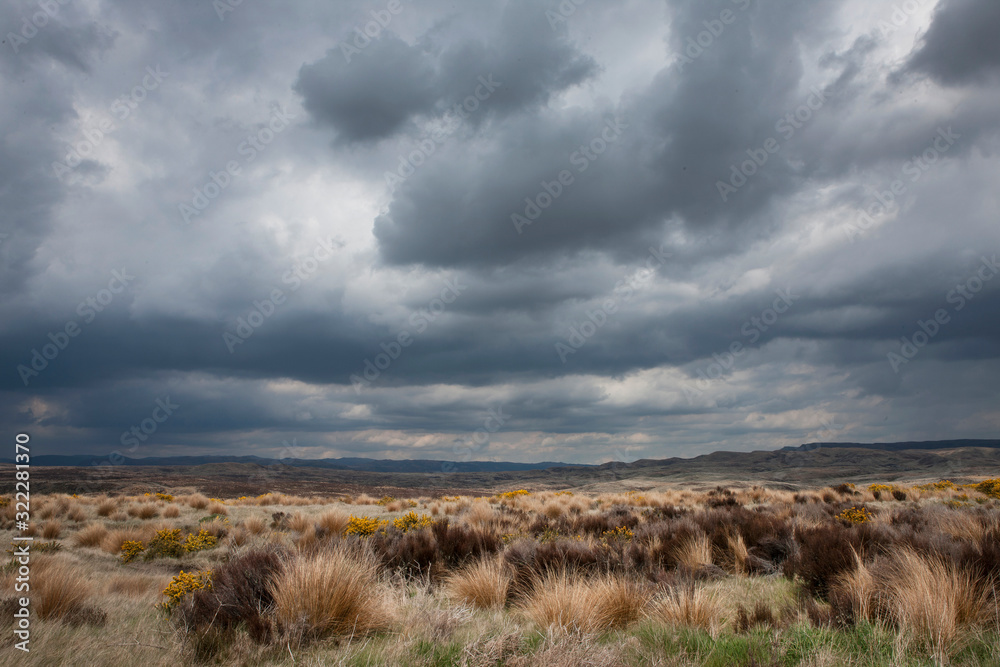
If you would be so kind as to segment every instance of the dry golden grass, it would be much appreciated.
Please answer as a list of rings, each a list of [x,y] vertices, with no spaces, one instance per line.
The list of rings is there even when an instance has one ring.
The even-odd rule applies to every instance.
[[[57,519],[50,519],[42,524],[41,531],[41,536],[46,539],[54,539],[60,536],[63,527],[61,522]]]
[[[717,594],[691,584],[674,588],[653,603],[649,613],[651,618],[669,625],[703,630],[714,636],[725,622],[722,605]]]
[[[258,535],[266,529],[267,523],[264,518],[253,514],[252,516],[248,517],[242,522],[242,526],[252,535]]]
[[[163,577],[144,575],[135,575],[127,574],[117,576],[108,583],[106,588],[107,594],[116,594],[134,598],[141,598],[146,597],[153,593],[159,593],[164,587],[166,583]]]
[[[390,627],[395,617],[377,578],[378,567],[374,557],[368,554],[349,553],[344,547],[321,552],[311,557],[300,557],[289,564],[273,583],[271,589],[275,604],[275,616],[282,628],[289,633],[309,636],[344,635],[356,636]]]
[[[675,557],[681,567],[694,570],[713,563],[713,556],[711,543],[706,535],[702,534],[686,540],[678,546],[675,553]]]
[[[887,607],[900,628],[919,642],[927,645],[938,658],[943,660],[970,626],[976,626],[988,621],[990,608],[987,592],[977,585],[969,573],[958,570],[954,565],[936,558],[923,556],[909,549],[902,549],[892,555],[883,582]]]
[[[211,515],[216,514],[225,516],[229,514],[229,511],[227,507],[217,502],[211,502],[205,510]]]
[[[462,515],[464,522],[470,526],[485,529],[490,529],[494,527],[497,519],[497,513],[489,503],[483,502],[473,502]]]
[[[95,547],[100,545],[106,537],[108,533],[106,526],[101,523],[92,523],[79,530],[73,537],[73,543],[78,546],[87,547]]]
[[[50,557],[34,559],[31,584],[32,606],[35,613],[43,619],[54,618],[63,618],[81,612],[94,592],[86,572],[79,569],[62,557]]]
[[[250,534],[242,524],[230,532],[227,537],[227,544],[231,547],[240,547],[245,545],[250,539]]]
[[[198,529],[206,531],[208,534],[220,539],[226,536],[229,530],[229,524],[224,520],[217,517],[211,521],[207,521],[199,524]]]
[[[745,574],[747,571],[747,565],[749,558],[748,550],[744,541],[741,535],[730,535],[726,538],[727,546],[727,552],[724,559],[726,563],[728,571],[734,574]]]
[[[86,521],[87,517],[86,511],[80,506],[76,505],[71,508],[67,514],[67,519],[76,522],[81,522]]]
[[[170,505],[165,508],[162,513],[164,518],[176,518],[180,516],[180,509],[175,505]]]
[[[476,607],[486,609],[503,607],[506,602],[512,579],[510,569],[501,558],[491,558],[478,561],[453,574],[447,579],[445,587],[450,597],[461,602],[466,602]]]
[[[338,509],[333,509],[325,512],[318,517],[315,524],[317,528],[325,531],[329,534],[341,534],[347,526],[351,516],[348,513]]]
[[[557,519],[561,516],[566,513],[566,505],[560,500],[551,500],[544,504],[541,509],[541,513],[551,519]]]
[[[313,524],[311,520],[300,512],[295,512],[288,520],[288,526],[291,530],[299,533],[303,533],[312,528]]]
[[[522,608],[525,615],[535,623],[544,628],[556,628],[577,632],[591,633],[626,627],[640,618],[649,599],[649,593],[637,582],[617,575],[606,575],[587,580],[570,577],[565,573],[547,576],[537,583]]]
[[[148,520],[159,516],[159,511],[155,505],[148,503],[139,503],[141,504],[129,506],[126,513],[132,517],[144,520]]]
[[[193,509],[202,510],[208,507],[209,503],[209,499],[205,496],[199,493],[190,495],[186,499],[187,504]]]
[[[122,544],[126,541],[131,540],[142,541],[145,537],[144,531],[136,527],[110,529],[102,540],[100,544],[101,549],[107,553],[116,555],[120,552]]]

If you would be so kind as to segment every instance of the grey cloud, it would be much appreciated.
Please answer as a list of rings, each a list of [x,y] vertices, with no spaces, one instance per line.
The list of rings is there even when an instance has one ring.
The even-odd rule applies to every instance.
[[[925,73],[944,85],[955,85],[983,81],[989,77],[995,77],[1000,71],[1000,44],[995,37],[1000,29],[1000,4],[990,0],[941,0],[935,11],[933,22],[923,37],[922,45],[912,56],[906,66],[909,71]]]

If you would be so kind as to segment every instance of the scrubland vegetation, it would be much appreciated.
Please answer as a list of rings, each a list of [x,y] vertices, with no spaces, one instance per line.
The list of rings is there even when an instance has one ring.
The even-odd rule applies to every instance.
[[[965,485],[939,482],[916,486],[838,487],[796,492],[757,487],[599,493],[512,490],[489,497],[296,497],[277,494],[231,499],[210,498],[180,489],[167,493],[111,497],[33,497],[31,597],[33,664],[412,665],[998,665],[1000,660],[1000,479]],[[0,607],[14,609],[14,565],[6,565]],[[0,502],[0,526],[11,543],[14,509],[7,497]],[[7,632],[4,662],[14,664],[11,632]]]

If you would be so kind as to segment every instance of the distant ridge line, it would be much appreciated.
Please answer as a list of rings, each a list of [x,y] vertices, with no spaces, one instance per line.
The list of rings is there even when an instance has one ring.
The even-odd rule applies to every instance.
[[[973,447],[988,448],[1000,448],[1000,439],[961,439],[957,440],[919,441],[911,441],[887,443],[837,443],[825,442],[804,444],[796,447],[789,446],[777,451],[811,451],[822,448],[858,448],[888,451],[921,450],[934,450]]]
[[[526,463],[497,461],[476,461],[456,462],[440,460],[402,460],[355,458],[319,459],[299,459],[295,458],[277,459],[252,456],[183,456],[130,458],[116,456],[112,462],[108,456],[86,455],[36,455],[31,457],[31,464],[39,466],[87,467],[98,465],[107,465],[139,467],[154,466],[196,466],[214,464],[253,464],[263,466],[309,467],[351,471],[379,472],[516,472],[571,467],[591,467],[586,465],[555,462]],[[4,459],[7,464],[13,461]]]

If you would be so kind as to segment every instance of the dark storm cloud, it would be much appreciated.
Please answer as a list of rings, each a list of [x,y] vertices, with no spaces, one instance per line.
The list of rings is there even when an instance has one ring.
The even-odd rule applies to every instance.
[[[907,68],[912,71],[926,73],[944,85],[955,85],[995,78],[1000,70],[1000,43],[996,38],[1000,25],[1000,4],[992,0],[942,0],[936,8],[932,24],[923,37],[921,48],[909,60]]]
[[[482,155],[456,149],[418,172],[397,190],[388,212],[375,221],[375,235],[388,262],[439,265],[503,264],[523,256],[621,248],[635,254],[674,215],[695,228],[721,223],[745,228],[772,197],[789,190],[807,174],[797,174],[786,164],[793,147],[728,203],[721,200],[716,183],[729,178],[731,165],[747,160],[746,150],[760,147],[767,137],[776,136],[775,123],[811,99],[813,104],[825,104],[826,97],[799,85],[802,74],[797,40],[814,26],[834,3],[747,9],[702,57],[685,67],[672,64],[657,74],[650,85],[618,106],[584,112],[573,108],[514,117],[493,129]],[[681,3],[672,26],[672,41],[679,51],[724,10],[738,5],[719,0],[713,3]],[[528,226],[518,226],[511,216],[530,217],[531,202],[558,186],[557,175],[567,169],[575,180]],[[805,154],[806,169],[816,169],[817,155]],[[603,134],[610,125],[614,139],[605,143]],[[765,37],[755,42],[752,31]]]
[[[322,60],[303,66],[294,87],[304,100],[304,106],[316,121],[334,128],[340,141],[347,143],[384,139],[406,128],[409,122],[447,111],[476,94],[488,95],[490,112],[497,116],[546,103],[551,95],[581,82],[594,73],[597,64],[550,30],[541,7],[529,2],[511,2],[503,10],[495,33],[486,39],[456,37],[453,43],[438,44],[449,31],[436,31],[411,46],[388,30],[374,38],[347,37],[338,48],[330,49]],[[486,114],[478,115],[474,123],[480,123]]]
[[[6,97],[0,109],[0,258],[0,422],[12,429],[33,429],[48,451],[109,452],[166,397],[180,406],[134,454],[251,452],[271,456],[294,438],[309,454],[455,458],[455,443],[481,425],[485,410],[502,408],[511,417],[481,456],[595,462],[626,449],[647,457],[792,444],[811,439],[895,439],[995,435],[1000,279],[972,282],[983,260],[1000,251],[996,214],[998,135],[996,64],[989,46],[972,49],[993,5],[947,1],[932,15],[904,14],[887,33],[897,3],[828,0],[812,3],[732,0],[618,3],[589,0],[563,21],[550,20],[557,3],[514,2],[469,6],[434,0],[407,5],[375,39],[347,59],[343,48],[379,8],[358,3],[238,6],[220,17],[210,3],[100,2],[67,12],[0,63]],[[148,65],[170,73],[65,181],[51,167],[134,85]],[[77,310],[123,268],[135,277],[90,322]],[[279,107],[292,121],[249,160],[239,148]],[[889,362],[941,308],[950,318],[901,366]],[[214,183],[220,191],[189,225],[179,220],[177,206]],[[767,160],[737,185],[733,173],[764,152]],[[33,5],[20,4],[0,15],[13,28]],[[960,310],[952,297],[959,286],[975,291]],[[226,183],[219,173],[231,159],[242,169]],[[332,239],[329,254],[316,260],[317,239]],[[82,331],[70,341],[60,335],[72,320]],[[45,366],[25,384],[19,367]],[[441,300],[449,284],[458,298]]]

